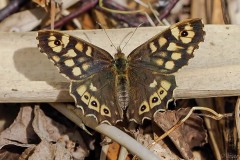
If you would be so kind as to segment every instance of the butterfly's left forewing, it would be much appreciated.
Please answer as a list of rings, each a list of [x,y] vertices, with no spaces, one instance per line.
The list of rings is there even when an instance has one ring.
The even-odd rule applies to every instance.
[[[37,39],[39,40],[39,47],[41,52],[45,53],[48,57],[58,68],[63,75],[71,80],[78,80],[83,79],[89,76],[107,68],[111,68],[113,59],[111,55],[104,50],[85,41],[81,39],[60,32],[54,31],[39,31]]]

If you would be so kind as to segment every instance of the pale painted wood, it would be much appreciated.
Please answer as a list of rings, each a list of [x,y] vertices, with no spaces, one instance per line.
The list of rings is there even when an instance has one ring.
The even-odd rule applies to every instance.
[[[68,92],[68,80],[59,74],[57,70],[44,54],[40,53],[37,47],[36,32],[30,33],[0,33],[0,78],[0,102],[55,102],[53,101],[64,102],[73,101]],[[203,97],[226,96],[236,96],[240,94],[240,26],[210,25],[205,26],[206,31],[205,42],[200,44],[200,48],[195,51],[195,57],[189,63],[189,65],[180,70],[176,75],[176,79],[178,87],[175,91],[174,98],[196,98]],[[102,30],[95,30],[93,31],[73,31],[68,33],[82,38],[89,41],[113,54],[115,53],[115,49],[111,45],[105,34]],[[153,28],[139,28],[135,34],[124,49],[124,53],[128,54],[139,45],[164,29],[166,27],[155,27]],[[117,30],[106,30],[116,47],[126,35],[135,29],[119,29]]]

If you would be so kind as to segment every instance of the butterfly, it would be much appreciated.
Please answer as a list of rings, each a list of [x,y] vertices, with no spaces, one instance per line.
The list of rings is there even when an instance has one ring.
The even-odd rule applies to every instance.
[[[74,98],[77,108],[80,109],[84,116],[88,116],[92,117],[99,123],[105,123],[113,125],[121,121],[125,118],[129,121],[133,121],[140,124],[146,119],[152,119],[156,112],[167,109],[168,102],[172,100],[173,91],[176,87],[175,76],[172,74],[177,72],[182,67],[188,64],[189,59],[193,57],[194,50],[199,47],[199,43],[203,41],[205,33],[203,29],[204,26],[201,19],[189,19],[175,24],[153,37],[135,49],[127,56],[119,49],[113,58],[107,51],[81,39],[67,34],[55,31],[39,31],[37,38],[39,42],[38,46],[41,52],[45,53],[48,57],[57,67],[62,75],[71,80],[70,89],[70,95]]]

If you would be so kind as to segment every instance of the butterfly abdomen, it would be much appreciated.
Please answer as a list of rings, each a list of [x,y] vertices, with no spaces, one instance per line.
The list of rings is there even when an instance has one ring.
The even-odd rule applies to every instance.
[[[114,63],[116,76],[115,78],[115,82],[116,94],[117,101],[120,107],[124,110],[128,107],[129,101],[129,83],[127,71],[128,63],[127,65],[127,60],[124,54],[120,52],[116,54],[115,55],[115,65]]]
[[[119,106],[124,110],[128,107],[129,101],[129,82],[127,76],[123,75],[120,75],[116,76],[115,82],[116,86],[116,95]]]

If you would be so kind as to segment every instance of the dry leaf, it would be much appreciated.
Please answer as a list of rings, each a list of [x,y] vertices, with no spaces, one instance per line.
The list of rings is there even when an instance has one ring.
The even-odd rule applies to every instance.
[[[33,130],[32,126],[31,128],[32,119],[33,115],[31,106],[30,106],[21,107],[21,108],[18,114],[18,115],[11,126],[0,133],[0,149],[6,145],[10,145],[10,144],[18,146],[26,147],[30,147],[32,142],[30,141],[36,139],[37,139],[37,137]]]
[[[146,125],[138,127],[138,130],[136,131],[135,132],[132,128],[130,132],[133,136],[134,136],[136,140],[146,147],[147,147],[153,143],[154,142],[153,135],[152,125],[146,124]],[[180,159],[177,155],[170,150],[169,146],[167,146],[165,142],[162,141],[162,142],[155,145],[149,148],[149,149],[157,155],[162,159]]]
[[[26,159],[31,160],[51,160],[56,159],[67,160],[74,159],[71,156],[70,152],[65,148],[65,144],[61,143],[57,143],[55,144],[48,142],[44,140],[34,148],[30,153]]]
[[[187,121],[171,133],[168,135],[177,148],[178,150],[184,158],[185,159],[192,159],[193,155],[191,150],[192,148],[197,146],[201,146],[206,143],[207,143],[207,135],[206,131],[203,126],[202,119],[196,114],[192,114],[187,120]],[[162,112],[157,113],[155,117],[154,116],[154,120],[158,126],[164,130],[165,132],[167,131],[176,124],[179,120],[187,115],[190,109],[188,108],[184,108],[184,109]]]
[[[0,160],[14,160],[18,159],[20,155],[17,153],[12,152],[2,149],[0,151]]]
[[[89,152],[86,146],[82,137],[77,129],[66,128],[68,127],[59,123],[46,116],[39,106],[35,106],[34,113],[31,106],[26,106],[21,108],[19,113],[13,124],[5,130],[0,134],[0,148],[10,144],[17,146],[26,147],[25,151],[21,155],[19,158],[21,160],[27,159],[31,160],[48,159],[60,159],[64,160],[73,159],[79,160],[83,159],[88,156]],[[6,151],[2,153],[2,157],[15,148],[11,145]],[[38,144],[39,140],[42,141]],[[20,152],[23,148],[19,149]]]
[[[40,139],[45,140],[48,142],[61,142],[65,144],[65,148],[68,149],[71,154],[74,158],[81,159],[87,156],[89,153],[82,137],[79,132],[75,129],[69,129],[65,126],[53,120],[46,116],[39,106],[36,106],[34,112],[35,116],[33,122],[33,126],[34,130],[36,133],[40,138]]]
[[[3,20],[0,24],[0,31],[9,32],[23,32],[30,31],[37,27],[42,21],[47,14],[42,8],[34,8],[36,9],[27,10],[20,12],[14,14],[10,16]]]

